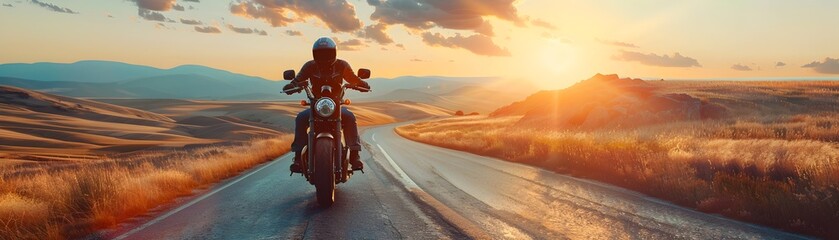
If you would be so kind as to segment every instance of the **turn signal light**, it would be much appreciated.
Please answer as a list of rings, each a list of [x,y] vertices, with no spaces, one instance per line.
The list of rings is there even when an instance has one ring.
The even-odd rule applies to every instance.
[[[344,99],[343,104],[344,105],[350,105],[351,103],[350,99]]]
[[[303,106],[307,106],[309,105],[308,101],[304,100],[301,100],[300,104]]]

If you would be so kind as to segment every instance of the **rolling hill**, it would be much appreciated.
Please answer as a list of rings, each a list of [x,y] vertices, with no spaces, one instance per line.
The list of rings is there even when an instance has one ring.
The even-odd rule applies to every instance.
[[[103,155],[170,148],[178,148],[247,141],[257,138],[275,137],[292,131],[294,116],[304,108],[295,102],[217,101],[159,99],[101,99],[96,101],[62,96],[7,86],[0,86],[0,143],[0,164],[10,165],[51,162],[67,162],[96,159]],[[352,104],[348,107],[357,114],[359,125],[371,125],[451,115],[451,111],[426,104],[399,102],[365,102]]]
[[[400,77],[392,79],[374,79],[369,82],[374,89],[372,93],[364,95],[352,92],[347,95],[361,101],[405,101],[428,104],[454,110],[461,110],[467,112],[479,112],[485,114],[504,105],[519,99],[521,95],[534,91],[535,87],[529,84],[498,78],[468,78],[446,77]]]

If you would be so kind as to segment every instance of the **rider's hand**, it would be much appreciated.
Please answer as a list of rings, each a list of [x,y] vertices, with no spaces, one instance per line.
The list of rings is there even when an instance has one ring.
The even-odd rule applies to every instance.
[[[298,86],[294,83],[290,83],[288,84],[287,84],[283,87],[283,91],[288,95],[290,95],[294,93],[288,91],[295,88]]]
[[[370,89],[370,87],[369,83],[363,80],[358,84],[357,84],[359,87],[367,89]]]

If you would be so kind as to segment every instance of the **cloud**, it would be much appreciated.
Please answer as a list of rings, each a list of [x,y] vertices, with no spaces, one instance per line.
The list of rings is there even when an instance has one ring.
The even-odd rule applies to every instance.
[[[452,48],[462,48],[476,54],[490,56],[511,56],[509,51],[496,45],[491,38],[494,34],[493,26],[489,23],[488,18],[495,18],[511,22],[523,27],[530,20],[520,16],[514,4],[515,0],[486,0],[482,1],[464,0],[367,0],[368,4],[375,8],[369,19],[377,22],[376,24],[365,28],[358,36],[373,40],[381,44],[389,44],[393,41],[384,31],[389,25],[401,25],[410,29],[423,32],[421,36],[424,43],[431,46],[440,46]],[[470,31],[478,34],[466,37],[459,34],[453,37],[446,37],[438,33],[431,33],[426,31],[435,28]],[[537,26],[548,28],[556,28],[549,23],[539,20],[530,21]],[[404,46],[396,46],[404,49]]]
[[[194,27],[195,31],[203,33],[221,33],[220,29],[216,27],[211,26],[207,26],[203,27],[196,26]]]
[[[175,4],[175,5],[172,6],[173,9],[179,11],[183,11],[186,9],[183,6]]]
[[[424,62],[424,60],[416,58],[414,58],[409,60],[412,62]]]
[[[786,63],[782,62],[780,62],[780,61],[776,63],[775,66],[776,67],[782,67],[787,65]]]
[[[235,32],[245,34],[249,34],[254,33],[254,30],[250,28],[242,28],[233,26],[228,24],[228,28]]]
[[[304,21],[308,17],[316,17],[326,24],[333,32],[352,32],[361,29],[362,25],[361,21],[356,17],[355,8],[345,0],[309,0],[303,1],[281,0],[238,0],[230,5],[230,9],[231,13],[241,16],[264,20],[275,27],[286,26],[291,23],[300,22]],[[293,16],[288,14],[293,12]]]
[[[203,23],[201,21],[197,20],[184,19],[180,19],[180,21],[182,24],[191,25],[203,25]]]
[[[617,41],[610,41],[602,40],[598,39],[599,42],[604,44],[616,46],[620,47],[633,48],[639,48],[639,46],[635,45],[635,44]]]
[[[50,3],[42,2],[38,0],[31,0],[32,3],[52,11],[56,12],[74,14],[78,14],[78,12],[76,12],[68,8],[58,6]]]
[[[818,61],[814,61],[811,63],[802,66],[802,68],[813,68],[816,72],[826,74],[839,74],[839,59],[833,59],[835,58],[826,57],[823,62]]]
[[[361,40],[357,39],[350,39],[352,40],[344,41],[339,41],[337,42],[338,48],[339,50],[350,51],[355,51],[359,50],[363,47],[367,46]]]
[[[160,13],[155,11],[151,11],[146,9],[141,8],[139,9],[138,10],[138,16],[142,17],[144,19],[151,21],[156,21],[163,22],[167,21],[167,19],[164,15]]]
[[[236,27],[232,25],[229,24],[227,25],[229,29],[237,33],[246,34],[256,34],[264,36],[267,36],[267,32],[266,31],[254,28],[246,28]]]
[[[754,70],[750,67],[746,65],[740,64],[735,64],[731,66],[731,70],[732,69],[739,71],[750,71]]]
[[[423,42],[431,46],[440,46],[452,48],[462,48],[479,55],[492,56],[509,56],[511,55],[509,51],[498,46],[494,43],[490,37],[483,35],[476,34],[468,37],[464,37],[457,33],[454,37],[446,37],[438,33],[433,33],[426,32],[422,34]]]
[[[2,5],[2,6],[7,7],[15,7],[11,4],[7,4],[5,3],[3,4]]]
[[[544,21],[540,19],[534,19],[529,22],[535,26],[541,27],[552,30],[556,30],[557,28],[556,26],[548,22]]]
[[[637,52],[627,51],[623,51],[618,55],[613,57],[613,59],[625,61],[636,61],[640,63],[645,65],[665,67],[701,67],[701,66],[696,59],[684,56],[677,52],[671,57],[665,54],[660,56],[654,53],[646,54]]]
[[[396,44],[395,46],[400,48],[404,50],[406,49],[404,45],[405,44],[398,43],[400,44]]]
[[[201,1],[199,0],[182,0],[185,2],[194,2],[198,3]]]
[[[518,14],[516,8],[513,4],[516,0],[489,0],[485,1],[463,0],[389,0],[385,1],[377,0],[367,0],[368,4],[376,8],[371,16],[372,20],[391,25],[401,24],[409,28],[421,30],[426,30],[436,27],[458,30],[471,30],[481,34],[489,36],[493,36],[493,27],[484,17],[495,17],[522,25],[524,21]]]
[[[175,0],[132,0],[135,1],[138,7],[144,9],[158,11],[167,11],[171,9],[175,6]]]
[[[363,47],[364,47],[368,46],[364,44],[361,40],[357,39],[350,39],[352,40],[344,41],[340,41],[336,40],[338,48],[338,50],[349,51],[355,51],[359,50]]]
[[[302,32],[294,30],[286,30],[285,33],[289,36],[302,36]]]
[[[360,37],[373,40],[380,44],[385,45],[389,44],[394,42],[392,38],[385,32],[388,26],[386,24],[376,23],[378,24],[370,25],[366,26],[364,29],[359,31],[356,35]]]

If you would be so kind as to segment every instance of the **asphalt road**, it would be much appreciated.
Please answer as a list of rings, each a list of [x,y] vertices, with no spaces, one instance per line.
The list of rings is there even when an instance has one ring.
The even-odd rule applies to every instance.
[[[313,188],[299,175],[289,176],[290,154],[255,168],[155,215],[101,235],[105,238],[130,239],[446,239],[477,238],[516,239],[794,239],[803,237],[767,228],[735,221],[686,209],[624,189],[558,174],[532,167],[427,145],[404,139],[393,132],[398,123],[364,130],[362,136],[366,148],[362,155],[367,174],[355,174],[348,183],[338,185],[335,204],[326,210],[317,205]]]

